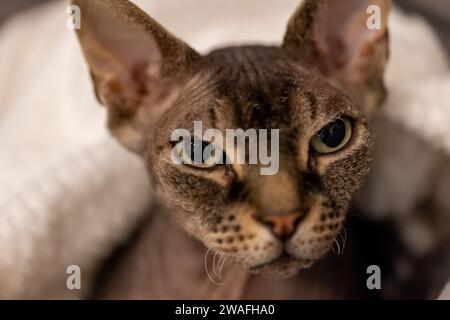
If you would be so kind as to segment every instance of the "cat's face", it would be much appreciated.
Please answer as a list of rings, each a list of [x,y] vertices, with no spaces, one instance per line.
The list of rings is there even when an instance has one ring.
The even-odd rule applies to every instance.
[[[276,48],[246,47],[220,50],[209,55],[210,65],[195,76],[181,91],[178,98],[157,125],[156,137],[148,159],[163,197],[177,215],[184,227],[215,251],[223,253],[252,270],[260,270],[267,274],[286,276],[322,257],[329,249],[341,229],[350,200],[368,171],[373,149],[373,139],[360,108],[340,90],[329,84],[326,80],[291,60]],[[223,132],[227,129],[279,129],[279,171],[273,175],[261,175],[260,165],[242,164],[221,164],[205,168],[189,165],[174,164],[171,157],[173,146],[170,133],[179,128],[184,128],[193,133],[193,120],[202,122],[205,129],[216,128]],[[336,139],[335,148],[324,150],[314,144],[321,129],[331,130],[330,124],[336,124],[337,132],[331,132]],[[280,220],[292,217],[291,221]]]
[[[90,64],[99,98],[110,109],[109,125],[114,135],[126,146],[142,155],[157,185],[161,198],[184,228],[216,252],[222,253],[250,270],[271,276],[286,277],[310,265],[327,253],[341,230],[349,204],[368,172],[373,155],[373,138],[365,117],[383,98],[382,70],[386,57],[386,30],[360,35],[347,47],[347,41],[331,31],[322,40],[315,33],[315,24],[308,20],[316,16],[323,22],[322,16],[333,10],[337,2],[330,0],[320,10],[315,1],[306,1],[291,20],[283,47],[242,47],[220,49],[202,57],[161,28],[156,35],[153,30],[161,27],[126,1],[119,1],[119,8],[126,18],[118,24],[129,35],[126,41],[135,41],[141,51],[123,55],[124,62],[119,63],[123,49],[114,51],[116,59],[108,63],[107,53],[114,49],[115,37],[99,25],[99,19],[88,19],[87,30],[79,33],[83,48]],[[171,134],[178,129],[185,129],[194,134],[194,121],[201,121],[204,129],[217,129],[224,133],[229,129],[279,129],[278,169],[275,174],[261,175],[261,164],[246,164],[230,163],[201,166],[174,162],[172,156],[174,145]],[[105,19],[105,4],[89,5],[87,1],[74,1],[94,17]],[[322,42],[332,35],[343,51],[338,53]],[[350,17],[360,14],[361,7],[353,4],[348,8]],[[96,39],[96,46],[87,40],[93,33]],[[224,154],[233,151],[224,148]],[[104,10],[100,15],[94,10]]]

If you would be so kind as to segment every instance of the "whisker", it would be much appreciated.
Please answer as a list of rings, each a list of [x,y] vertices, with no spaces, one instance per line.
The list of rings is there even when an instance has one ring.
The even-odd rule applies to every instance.
[[[336,240],[338,239],[334,239],[334,244],[335,242],[338,250],[338,255],[340,255],[341,251],[341,249],[338,241]]]
[[[228,258],[224,255],[226,254],[222,254],[221,258],[219,258],[223,260],[222,261],[220,265],[219,272],[219,277],[221,280],[222,276],[222,271],[227,259]],[[220,259],[219,262],[220,264]]]
[[[217,250],[214,254],[213,261],[213,271],[216,276],[220,278],[220,276],[218,274],[216,267],[216,258],[218,253]]]
[[[212,283],[218,286],[221,285],[225,284],[223,283],[221,283],[214,280],[209,271],[207,260],[210,250],[211,252],[211,247],[210,249],[209,247],[205,254],[204,263],[205,270],[208,277]]]
[[[340,230],[336,238],[338,242],[342,244],[342,235],[341,230]]]
[[[347,237],[347,232],[345,228],[345,227],[344,225],[342,229],[343,233],[343,251],[344,251],[346,243]]]

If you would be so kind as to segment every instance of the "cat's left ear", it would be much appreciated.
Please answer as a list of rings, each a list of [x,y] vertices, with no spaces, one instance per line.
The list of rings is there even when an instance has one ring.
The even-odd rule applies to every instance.
[[[390,0],[304,0],[289,22],[282,49],[295,60],[301,61],[309,67],[318,69],[323,75],[337,83],[363,107],[367,116],[371,115],[383,101],[386,93],[383,78],[384,71],[388,58],[388,38],[387,21],[390,4]]]
[[[137,153],[143,153],[149,143],[149,128],[153,128],[156,122],[168,108],[177,95],[181,85],[195,73],[202,58],[198,53],[181,40],[174,36],[144,12],[127,0],[72,0],[72,4],[77,5],[81,13],[81,29],[76,31],[92,77],[98,100],[108,108],[108,125],[111,132],[124,146]]]

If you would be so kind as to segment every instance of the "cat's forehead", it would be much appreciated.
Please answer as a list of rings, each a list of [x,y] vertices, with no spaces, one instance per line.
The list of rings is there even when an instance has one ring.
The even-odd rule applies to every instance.
[[[185,127],[189,129],[193,122],[201,120],[207,127],[222,128],[228,127],[280,129],[306,125],[321,117],[331,119],[342,114],[359,117],[359,111],[344,93],[329,83],[317,73],[292,61],[287,57],[276,47],[251,46],[247,47],[226,48],[214,51],[206,57],[207,61],[207,67],[194,77],[182,94],[172,112],[178,127]]]

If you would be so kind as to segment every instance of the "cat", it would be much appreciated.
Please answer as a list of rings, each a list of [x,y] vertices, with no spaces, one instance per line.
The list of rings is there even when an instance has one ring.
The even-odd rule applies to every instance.
[[[128,149],[142,157],[158,190],[160,205],[153,210],[157,215],[143,223],[136,243],[112,274],[121,275],[105,286],[112,297],[170,297],[182,286],[161,282],[158,289],[158,276],[150,276],[164,256],[171,255],[171,262],[184,255],[183,263],[173,266],[178,272],[182,268],[196,270],[197,257],[186,252],[201,252],[199,245],[166,221],[169,215],[186,231],[215,253],[219,254],[248,271],[237,275],[241,282],[249,277],[248,272],[277,280],[270,285],[290,284],[284,279],[311,272],[306,270],[316,264],[328,265],[323,260],[341,233],[351,201],[369,172],[374,155],[374,137],[368,123],[386,97],[383,74],[388,58],[388,34],[386,22],[390,4],[388,0],[367,1],[351,0],[304,0],[291,18],[281,47],[255,46],[230,47],[217,49],[203,56],[174,36],[136,6],[125,0],[108,0],[98,1],[72,0],[73,4],[80,7],[82,24],[77,33],[92,76],[97,98],[108,109],[108,126],[113,136]],[[280,129],[279,173],[269,176],[260,175],[260,165],[224,164],[175,165],[171,158],[174,146],[170,138],[173,131],[182,128],[193,132],[193,121],[202,121],[205,128],[226,129]],[[367,24],[367,8],[374,3],[380,9],[381,26],[372,30]],[[330,279],[325,297],[341,297],[347,295]],[[154,241],[169,242],[184,251],[157,253],[165,244],[157,245]],[[209,145],[212,141],[201,141],[198,147]],[[121,285],[129,288],[117,293]],[[186,286],[185,290],[192,293],[192,287]],[[224,150],[225,155],[235,150]]]

